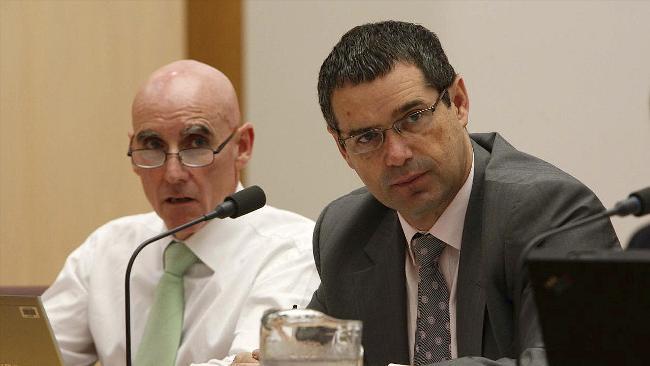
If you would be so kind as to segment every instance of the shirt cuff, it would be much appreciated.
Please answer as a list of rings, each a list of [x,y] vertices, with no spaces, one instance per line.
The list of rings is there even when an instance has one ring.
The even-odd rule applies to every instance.
[[[216,365],[223,366],[227,366],[231,365],[234,360],[236,355],[232,355],[230,356],[223,358],[225,359],[218,360],[214,359],[210,360],[206,363],[193,363],[189,366],[212,366]]]

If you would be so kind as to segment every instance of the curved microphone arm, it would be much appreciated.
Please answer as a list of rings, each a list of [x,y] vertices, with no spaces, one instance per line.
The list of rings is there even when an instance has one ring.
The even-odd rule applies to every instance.
[[[126,365],[131,366],[131,342],[130,309],[130,278],[133,265],[136,258],[141,251],[143,249],[150,244],[161,239],[197,224],[210,219],[209,215],[205,215],[168,231],[164,232],[141,243],[135,250],[131,256],[126,269],[125,276],[125,309],[126,343]]]
[[[235,218],[247,214],[264,206],[266,202],[266,197],[264,191],[258,186],[251,186],[235,193],[229,196],[213,211],[182,225],[164,232],[145,241],[138,246],[131,256],[126,269],[125,276],[125,305],[126,365],[131,366],[131,344],[130,299],[130,278],[133,265],[136,258],[141,251],[148,245],[163,238],[176,233],[199,223],[216,218]]]
[[[612,216],[618,216],[623,217],[632,214],[636,216],[641,216],[650,213],[650,186],[632,193],[627,199],[617,202],[614,207],[607,210],[550,230],[540,233],[527,243],[525,247],[523,248],[518,260],[518,267],[522,273],[521,280],[519,281],[518,292],[523,291],[524,278],[528,277],[524,275],[526,260],[532,250],[540,246],[544,239],[559,233],[602,219]]]
[[[613,216],[626,216],[632,214],[636,216],[641,216],[650,213],[650,187],[646,187],[629,195],[627,199],[617,202],[613,208],[598,213],[569,223],[565,225],[543,232],[537,235],[530,240],[523,249],[518,259],[517,267],[520,272],[520,276],[516,281],[515,286],[516,296],[520,296],[525,289],[524,286],[525,282],[528,277],[526,262],[531,251],[541,246],[544,240],[549,237],[575,228],[584,225]],[[516,309],[516,313],[520,313],[521,309]]]
[[[527,244],[522,250],[520,257],[519,256],[518,268],[524,269],[526,260],[530,252],[531,251],[536,248],[547,238],[554,235],[601,219],[609,217],[616,214],[617,210],[614,208],[573,222],[567,225],[556,228],[542,233],[536,236],[531,240]]]
[[[526,244],[518,260],[518,267],[520,271],[520,275],[516,283],[515,292],[517,296],[521,296],[525,288],[525,283],[528,276],[526,264],[526,261],[530,252],[542,244],[543,240],[551,236],[574,228],[583,225],[606,218],[617,213],[616,208],[614,208],[573,222],[567,225],[556,228],[542,233],[536,236]],[[521,307],[515,311],[518,313],[521,311]],[[515,308],[520,307],[522,305],[517,306],[515,303]]]

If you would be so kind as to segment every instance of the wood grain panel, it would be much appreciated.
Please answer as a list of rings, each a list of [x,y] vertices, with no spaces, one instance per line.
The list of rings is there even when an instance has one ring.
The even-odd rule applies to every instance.
[[[231,80],[237,91],[241,102],[243,81],[242,68],[243,59],[242,48],[242,5],[240,0],[222,0],[218,1],[200,0],[188,0],[186,4],[187,20],[187,53],[189,57],[213,66],[225,73]]]
[[[8,1],[0,2],[0,286],[47,285],[53,281],[68,254],[95,229],[112,218],[150,210],[125,153],[128,145],[127,133],[130,128],[130,104],[135,91],[151,72],[165,63],[185,57],[185,3],[181,1]]]
[[[243,88],[244,84],[243,65],[243,43],[242,30],[243,26],[242,13],[242,0],[221,0],[217,1],[203,0],[187,0],[186,4],[187,24],[187,53],[189,58],[197,60],[212,66],[220,70],[230,78],[237,92],[242,113],[242,120],[246,121],[245,110],[246,111]],[[246,184],[246,171],[242,171],[242,181]]]

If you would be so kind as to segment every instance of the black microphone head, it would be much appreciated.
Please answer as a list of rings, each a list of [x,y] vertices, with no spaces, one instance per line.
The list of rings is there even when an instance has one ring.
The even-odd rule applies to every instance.
[[[235,207],[234,212],[228,217],[235,218],[247,214],[264,206],[266,202],[266,197],[264,191],[259,186],[255,185],[255,186],[248,187],[229,196],[225,200],[233,203]]]
[[[636,216],[642,216],[646,214],[650,213],[650,186],[630,194],[629,198],[636,197],[639,201],[639,209],[633,214]]]

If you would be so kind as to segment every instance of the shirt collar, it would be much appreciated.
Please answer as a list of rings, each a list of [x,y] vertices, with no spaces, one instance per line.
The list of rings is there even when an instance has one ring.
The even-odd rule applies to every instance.
[[[247,232],[246,228],[248,227],[247,221],[240,218],[237,219],[225,218],[223,219],[215,219],[208,221],[206,225],[200,229],[191,236],[183,241],[201,261],[214,271],[218,268],[223,258],[230,258],[232,252],[237,250],[241,240],[238,240],[242,233]],[[240,191],[244,188],[241,183],[237,183],[236,191]],[[169,242],[177,239],[171,238]]]
[[[474,174],[474,156],[472,153],[472,162],[470,171],[464,183],[452,201],[428,232],[430,234],[441,240],[452,247],[460,251],[461,247],[465,216],[470,197]],[[409,224],[398,211],[398,217],[406,239],[407,245],[410,246],[411,240],[416,233],[420,232]]]

